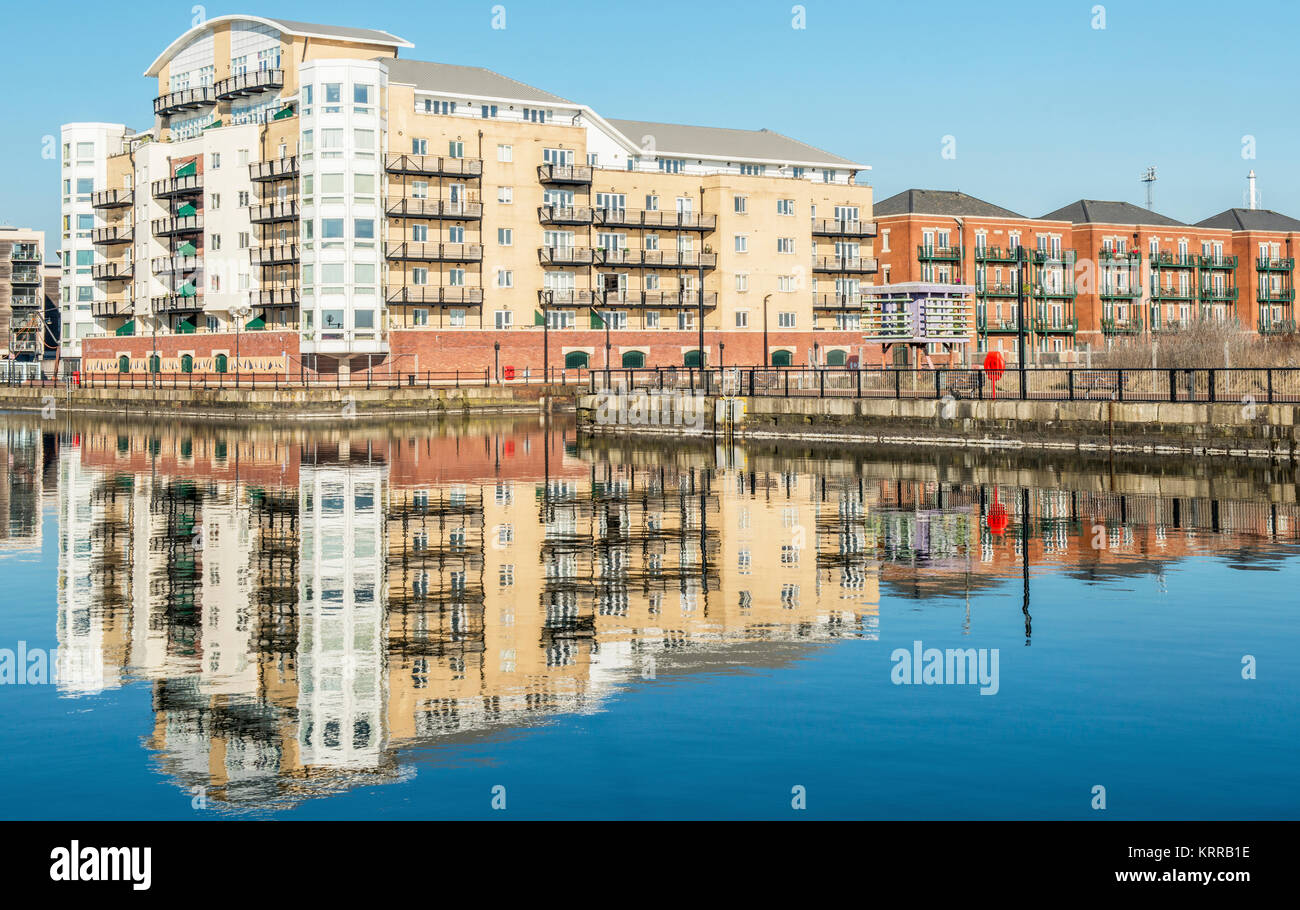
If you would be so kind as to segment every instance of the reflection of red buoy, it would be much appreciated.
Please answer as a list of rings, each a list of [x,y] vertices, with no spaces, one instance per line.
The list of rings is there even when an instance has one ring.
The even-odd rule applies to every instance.
[[[1005,507],[998,502],[998,490],[995,486],[994,491],[994,502],[989,511],[986,517],[986,523],[989,528],[994,534],[1001,535],[1005,533],[1008,525],[1008,517]]]

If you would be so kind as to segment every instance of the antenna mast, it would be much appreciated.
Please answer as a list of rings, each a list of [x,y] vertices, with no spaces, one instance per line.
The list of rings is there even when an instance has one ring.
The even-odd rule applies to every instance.
[[[1155,166],[1151,166],[1142,174],[1141,181],[1146,184],[1146,206],[1148,210],[1153,210],[1153,187],[1154,183],[1157,179],[1157,171]]]

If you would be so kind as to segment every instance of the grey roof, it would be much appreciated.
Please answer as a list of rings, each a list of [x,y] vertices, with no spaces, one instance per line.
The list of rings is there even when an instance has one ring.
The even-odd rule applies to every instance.
[[[1272,210],[1237,208],[1232,208],[1197,223],[1196,226],[1210,228],[1224,228],[1236,231],[1264,231],[1289,232],[1300,231],[1300,220],[1291,217]]]
[[[874,216],[905,214],[921,214],[951,216],[1009,218],[1021,219],[1026,216],[960,192],[918,189],[909,189],[874,203],[872,211]]]
[[[334,26],[302,22],[271,17],[263,17],[268,21],[277,23],[284,31],[315,34],[368,43],[405,46],[410,47],[410,43],[388,32],[380,30]]]
[[[1080,199],[1055,211],[1042,216],[1043,219],[1065,220],[1077,224],[1157,225],[1168,226],[1186,226],[1184,223],[1130,203],[1124,202]]]
[[[716,158],[760,159],[772,161],[828,164],[849,168],[859,168],[863,166],[769,129],[751,130],[685,125],[607,118],[607,122],[638,146],[647,145],[646,137],[653,137],[653,148],[665,153],[701,155]]]
[[[485,68],[405,59],[378,58],[388,65],[391,81],[413,85],[421,89],[456,95],[464,95],[511,99],[530,102],[570,104],[574,103],[561,97],[510,78]]]

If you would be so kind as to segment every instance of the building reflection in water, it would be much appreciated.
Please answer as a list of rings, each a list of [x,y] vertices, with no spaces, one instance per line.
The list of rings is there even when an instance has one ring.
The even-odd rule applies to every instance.
[[[1160,478],[1127,477],[1132,492],[1112,493],[1085,468],[1073,492],[1066,476],[1004,471],[1012,483],[946,482],[937,466],[691,448],[658,451],[614,444],[580,451],[569,426],[529,422],[458,429],[389,427],[340,431],[85,426],[57,437],[9,432],[9,446],[34,450],[9,462],[9,540],[39,541],[41,481],[57,463],[59,647],[72,669],[59,679],[70,698],[148,679],[156,719],[147,742],[164,773],[214,806],[263,808],[408,774],[398,757],[414,748],[453,744],[601,707],[618,689],[666,676],[783,665],[835,639],[877,637],[880,595],[964,599],[1019,578],[1026,555],[1035,573],[1054,570],[1093,580],[1162,572],[1169,563],[1197,553],[1225,552],[1241,563],[1264,564],[1297,541],[1297,508],[1260,499],[1214,500]],[[1008,516],[1003,534],[989,528],[995,501]]]

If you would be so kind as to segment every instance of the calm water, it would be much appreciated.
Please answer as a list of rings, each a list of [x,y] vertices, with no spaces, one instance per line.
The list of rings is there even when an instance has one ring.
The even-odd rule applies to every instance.
[[[175,426],[0,416],[0,580],[0,656],[10,672],[0,690],[0,815],[7,818],[501,818],[787,818],[1294,818],[1300,815],[1295,702],[1300,678],[1300,515],[1295,471],[1218,465],[1043,462],[959,453],[903,454],[588,442],[564,421],[330,429]],[[970,649],[992,675],[989,695],[941,667],[942,684],[895,684],[915,641],[924,649]],[[57,647],[57,680],[40,675],[40,659]],[[1105,787],[1106,810],[1091,809],[1095,786]]]

